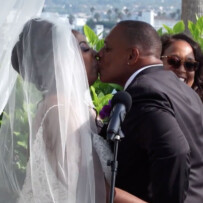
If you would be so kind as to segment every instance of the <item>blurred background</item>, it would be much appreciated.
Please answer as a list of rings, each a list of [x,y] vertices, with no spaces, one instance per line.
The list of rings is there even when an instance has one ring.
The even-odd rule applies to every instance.
[[[84,25],[86,24],[94,30],[96,34],[102,33],[99,37],[103,38],[115,24],[121,20],[131,19],[144,21],[149,23],[153,26],[158,30],[164,24],[172,28],[181,18],[181,0],[46,0],[43,12],[48,13],[53,12],[65,17],[68,18],[73,29],[80,31],[82,31]]]

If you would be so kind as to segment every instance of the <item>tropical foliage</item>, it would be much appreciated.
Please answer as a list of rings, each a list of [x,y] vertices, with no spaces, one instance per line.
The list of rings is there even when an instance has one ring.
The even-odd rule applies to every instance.
[[[191,35],[196,42],[198,42],[202,50],[203,50],[203,16],[201,17],[196,17],[197,19],[196,23],[191,22],[193,21],[188,21],[188,28],[191,34]]]
[[[193,22],[189,20],[186,26],[182,20],[177,22],[173,27],[173,28],[168,27],[167,25],[163,25],[163,27],[156,31],[158,32],[160,36],[166,33],[171,34],[175,34],[179,33],[184,32],[186,27],[187,26],[189,30],[191,37],[197,42],[198,42],[202,50],[203,50],[203,16],[201,17],[196,17],[197,20],[196,23],[193,23]]]
[[[15,109],[14,114],[13,114],[9,112],[13,110],[11,109],[6,109],[10,107],[10,105],[6,106],[2,115],[4,119],[2,120],[1,121],[2,132],[5,132],[5,135],[0,135],[6,137],[4,145],[7,146],[8,152],[4,155],[13,157],[14,161],[13,164],[13,168],[15,169],[17,176],[20,180],[24,180],[21,178],[25,176],[26,166],[28,159],[29,156],[28,151],[29,127],[28,120],[28,116],[27,112],[30,112],[30,117],[33,118],[35,116],[33,112],[36,112],[37,105],[38,101],[42,98],[41,94],[36,88],[33,84],[29,83],[27,86],[30,88],[35,101],[32,100],[32,103],[26,103],[24,99],[24,92],[22,87],[23,79],[20,77],[18,77],[15,89],[16,89],[15,95],[12,95],[16,98],[15,99],[12,104],[15,105]],[[10,146],[14,146],[13,150],[12,152]],[[5,130],[5,126],[11,128],[9,128]],[[13,135],[11,133],[12,131]]]
[[[168,26],[164,24],[162,25],[164,26],[157,30],[157,31],[160,36],[166,33],[171,34],[176,34],[182,32],[184,32],[185,28],[185,25],[183,21],[182,20],[178,22],[173,26],[173,28],[168,27]]]

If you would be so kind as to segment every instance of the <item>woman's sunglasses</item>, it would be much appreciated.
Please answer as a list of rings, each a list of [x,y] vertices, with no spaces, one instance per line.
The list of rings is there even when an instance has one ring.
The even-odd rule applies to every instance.
[[[177,69],[183,64],[186,70],[190,72],[195,71],[199,68],[198,67],[199,63],[198,62],[193,60],[189,60],[185,61],[176,56],[161,56],[161,59],[167,59],[167,63],[172,66],[173,66],[173,68]]]

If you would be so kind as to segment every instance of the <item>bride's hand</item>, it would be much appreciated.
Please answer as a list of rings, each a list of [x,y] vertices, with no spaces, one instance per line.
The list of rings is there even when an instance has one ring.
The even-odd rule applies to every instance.
[[[144,201],[137,197],[121,189],[117,188],[115,188],[114,199],[114,203],[146,203],[148,202]],[[106,188],[107,198],[106,202],[109,203],[109,199],[110,195],[109,196],[110,191],[110,187],[108,183],[106,181]]]

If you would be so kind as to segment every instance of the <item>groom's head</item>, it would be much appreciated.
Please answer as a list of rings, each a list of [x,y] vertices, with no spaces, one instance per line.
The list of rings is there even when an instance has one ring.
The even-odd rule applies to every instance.
[[[139,21],[134,21],[131,20],[127,21],[122,21],[115,26],[106,38],[104,46],[99,53],[100,61],[99,59],[100,73],[100,77],[103,82],[108,82],[117,83],[123,86],[129,77],[137,70],[141,68],[146,65],[161,63],[160,59],[161,47],[161,42],[159,37],[156,31],[152,26],[147,23]]]

